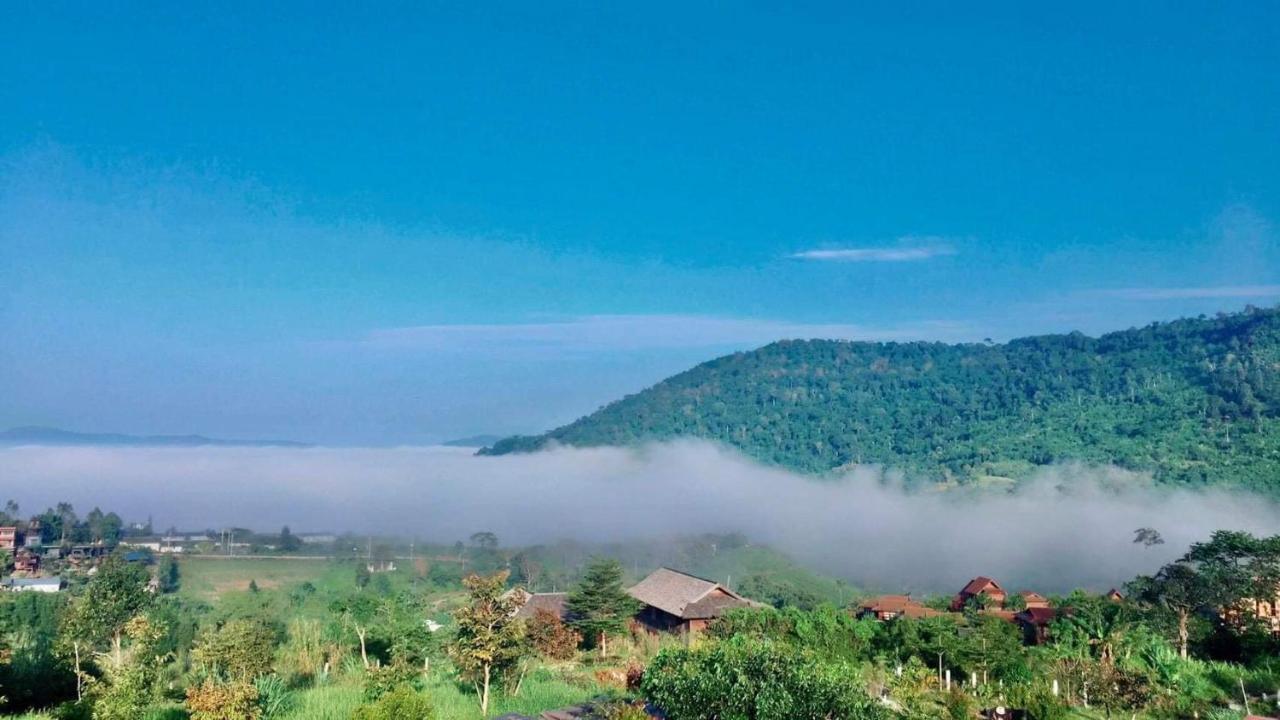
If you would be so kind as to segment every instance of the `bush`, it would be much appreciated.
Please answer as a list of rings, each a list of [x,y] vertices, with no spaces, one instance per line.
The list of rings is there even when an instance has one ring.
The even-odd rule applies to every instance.
[[[527,621],[527,636],[538,653],[547,658],[559,660],[568,660],[574,657],[582,641],[581,635],[574,629],[566,625],[558,615],[546,609],[538,609],[533,617]]]
[[[55,720],[92,720],[93,715],[92,710],[92,702],[86,699],[78,702],[70,702],[64,703],[56,707],[52,714]]]
[[[841,664],[823,665],[810,656],[785,644],[748,638],[735,638],[694,649],[668,649],[659,653],[643,676],[642,689],[650,700],[665,711],[671,720],[717,720],[721,718],[753,718],[757,720],[865,720],[885,718],[886,713],[849,679],[853,669]]]
[[[391,664],[393,665],[371,667],[367,672],[364,682],[363,698],[365,702],[373,702],[411,682],[416,674],[416,670],[401,664]]]
[[[406,684],[399,687],[381,696],[378,700],[360,706],[352,716],[352,720],[434,720],[435,714],[434,707],[427,696]]]
[[[187,689],[185,705],[190,713],[191,720],[256,720],[261,717],[261,710],[258,704],[259,694],[254,685],[244,681],[222,683],[206,680],[203,684]]]

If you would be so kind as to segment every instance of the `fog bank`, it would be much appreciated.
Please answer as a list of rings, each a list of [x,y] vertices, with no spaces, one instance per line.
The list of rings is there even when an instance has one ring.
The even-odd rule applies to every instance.
[[[949,589],[978,573],[995,577],[1008,586],[1062,591],[1078,585],[1101,590],[1159,566],[1217,528],[1233,528],[1268,534],[1280,531],[1280,512],[1275,503],[1251,495],[1154,488],[1143,477],[1112,468],[1049,467],[1015,493],[906,492],[877,468],[860,468],[837,480],[822,481],[759,465],[731,451],[707,443],[682,441],[639,448],[556,449],[532,455],[477,457],[460,448],[167,448],[21,447],[0,449],[0,500],[14,498],[28,514],[65,499],[83,513],[96,504],[134,521],[151,516],[158,527],[204,528],[233,525],[271,531],[287,523],[294,529],[402,534],[449,543],[482,529],[496,532],[505,545],[568,539],[595,541],[741,530],[753,541],[773,545],[820,570],[885,591]],[[1156,527],[1168,542],[1152,548],[1132,543],[1134,528]]]

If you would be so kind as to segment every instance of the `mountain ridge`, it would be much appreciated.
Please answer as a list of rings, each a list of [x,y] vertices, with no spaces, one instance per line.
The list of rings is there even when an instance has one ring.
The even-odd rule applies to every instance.
[[[231,447],[273,447],[306,448],[315,446],[307,443],[283,440],[232,440],[211,438],[199,435],[153,435],[143,436],[115,433],[85,433],[41,426],[18,426],[0,432],[0,446],[36,445],[49,446],[122,446],[145,447],[201,447],[208,446]]]
[[[1022,479],[1041,466],[1072,460],[1151,472],[1159,482],[1208,485],[1231,484],[1280,491],[1280,308],[1249,308],[1242,312],[1161,322],[1091,337],[1078,332],[1017,338],[1006,343],[875,342],[789,339],[707,361],[542,435],[510,437],[480,451],[484,455],[531,451],[557,444],[576,446],[615,445],[688,437],[724,442],[759,461],[821,475],[863,462],[902,469],[913,479],[966,482],[992,477]]]

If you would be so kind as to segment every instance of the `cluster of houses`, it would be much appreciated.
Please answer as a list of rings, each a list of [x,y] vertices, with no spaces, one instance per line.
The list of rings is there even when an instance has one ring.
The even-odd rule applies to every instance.
[[[0,591],[57,593],[67,586],[63,574],[82,572],[92,575],[98,562],[115,548],[103,542],[75,544],[44,544],[39,522],[34,520],[24,526],[0,526],[0,555],[7,555],[11,564],[11,572],[0,581]],[[135,549],[124,556],[127,561],[151,563],[152,554]],[[0,575],[7,571],[10,567],[0,567]]]
[[[873,598],[861,604],[857,611],[858,617],[869,617],[881,621],[890,621],[897,617],[922,618],[952,615],[974,606],[979,613],[999,618],[1018,625],[1022,628],[1025,642],[1029,644],[1042,644],[1047,638],[1050,625],[1063,610],[1051,606],[1047,597],[1033,591],[1021,591],[1015,594],[1021,601],[1015,602],[1007,591],[993,579],[980,575],[969,581],[951,600],[946,611],[928,607],[907,595],[887,595]],[[1124,599],[1116,589],[1108,591],[1107,597],[1115,601]]]
[[[672,633],[686,636],[703,630],[712,620],[735,608],[757,608],[765,605],[740,595],[717,582],[664,567],[653,572],[627,591],[640,603],[640,609],[632,620],[632,627],[652,633]],[[1036,592],[1026,591],[1017,592],[1018,602],[995,580],[981,576],[971,580],[953,596],[946,610],[929,607],[907,595],[884,595],[864,601],[854,611],[857,616],[888,622],[900,617],[917,619],[946,616],[955,617],[969,608],[976,608],[979,613],[999,618],[1021,626],[1027,644],[1045,643],[1052,622],[1063,610],[1052,607],[1048,598]],[[516,617],[531,618],[538,612],[545,610],[565,620],[570,619],[566,604],[568,593],[531,593],[516,589],[521,604]],[[1113,600],[1124,599],[1114,588],[1106,596]]]
[[[61,578],[56,576],[50,577],[44,576],[41,571],[46,558],[43,548],[39,525],[35,524],[24,528],[13,526],[0,527],[0,554],[6,554],[12,561],[13,571],[11,575],[0,581],[0,589],[21,592],[57,592],[64,586]]]
[[[673,633],[687,636],[705,629],[708,623],[731,609],[740,608],[765,607],[760,603],[746,598],[716,582],[665,567],[657,569],[627,591],[640,603],[640,609],[632,619],[633,628],[651,633]],[[516,617],[531,618],[540,610],[546,610],[563,619],[570,619],[566,604],[568,593],[530,593],[518,591],[521,604]]]

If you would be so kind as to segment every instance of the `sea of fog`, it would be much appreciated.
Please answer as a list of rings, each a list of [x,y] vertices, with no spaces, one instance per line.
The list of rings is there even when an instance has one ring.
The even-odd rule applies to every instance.
[[[1049,467],[1014,493],[909,492],[877,468],[859,468],[838,479],[818,480],[755,463],[728,449],[702,442],[682,441],[638,448],[556,449],[530,455],[475,457],[469,449],[433,447],[379,448],[175,448],[17,447],[0,449],[0,500],[13,498],[29,513],[67,499],[82,513],[96,505],[132,520],[152,518],[157,527],[204,528],[234,525],[268,531],[288,524],[293,530],[395,534],[449,543],[481,530],[492,530],[508,545],[560,540],[609,541],[733,531],[778,548],[818,570],[883,591],[946,589],[979,574],[995,577],[1008,586],[1060,591],[1079,586],[1101,590],[1158,567],[1216,529],[1230,528],[1270,534],[1280,532],[1280,511],[1274,503],[1251,495],[1155,488],[1143,477],[1112,468]],[[1155,527],[1167,542],[1150,547],[1132,542],[1138,527]]]

